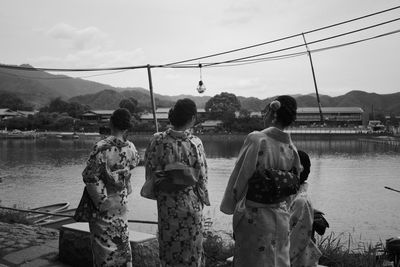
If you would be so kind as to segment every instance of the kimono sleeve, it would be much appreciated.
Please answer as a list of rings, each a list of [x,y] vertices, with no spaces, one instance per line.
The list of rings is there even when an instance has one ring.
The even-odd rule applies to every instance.
[[[135,167],[139,165],[140,161],[140,157],[138,152],[134,144],[132,143],[130,143],[130,148],[132,152],[132,156],[130,160],[129,169],[131,170],[135,168]]]
[[[95,147],[94,151],[90,155],[85,168],[82,174],[83,180],[86,186],[86,188],[95,206],[99,209],[103,203],[107,200],[107,190],[104,183],[100,178],[103,171],[105,171],[106,165],[105,167],[105,162],[103,159],[103,154]]]
[[[207,186],[208,182],[208,169],[205,151],[202,143],[199,139],[199,143],[197,146],[198,154],[199,154],[198,158],[200,165],[200,172],[199,179],[197,185],[199,190],[198,190],[203,203],[207,206],[210,206],[210,202],[209,197]]]
[[[220,208],[221,211],[226,214],[233,214],[237,203],[244,198],[247,190],[247,185],[248,181],[255,171],[257,162],[260,141],[254,132],[247,136],[245,141],[239,153],[238,158],[236,162],[233,170],[229,179]]]
[[[150,142],[146,150],[145,155],[145,182],[141,190],[141,196],[151,199],[156,199],[155,193],[154,191],[155,173],[157,170],[161,170],[160,158],[162,155],[159,147],[163,145],[160,140],[161,136],[159,135],[155,135]]]

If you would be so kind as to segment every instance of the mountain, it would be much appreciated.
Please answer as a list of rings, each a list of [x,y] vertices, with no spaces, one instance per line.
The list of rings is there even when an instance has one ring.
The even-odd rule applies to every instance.
[[[28,104],[38,108],[48,104],[54,98],[60,97],[71,102],[76,102],[88,105],[93,109],[112,109],[117,108],[119,103],[122,99],[132,97],[136,99],[141,106],[151,106],[149,90],[140,87],[124,88],[112,87],[112,86],[77,78],[73,78],[63,75],[54,75],[43,71],[37,70],[33,67],[29,65],[21,65],[32,70],[20,70],[1,67],[6,65],[0,65],[0,93],[5,92],[10,92],[21,99]],[[351,91],[346,94],[335,97],[324,95],[320,95],[321,107],[344,107],[355,106],[363,108],[365,112],[371,112],[400,115],[400,93],[387,94],[383,95],[374,93],[369,93],[361,91]],[[187,97],[193,99],[199,108],[203,108],[205,104],[210,98],[209,96],[200,96],[184,95],[170,96],[154,94],[157,107],[170,107],[178,99]],[[276,97],[261,99],[254,97],[245,97],[239,96],[238,98],[241,103],[242,108],[252,111],[259,111],[263,109],[267,103]],[[309,94],[307,95],[294,95],[298,103],[298,107],[317,107],[318,105],[315,94]]]
[[[21,65],[21,67],[29,68],[33,70],[24,70],[16,69],[2,68],[0,63],[0,91],[11,92],[35,107],[40,107],[47,104],[51,100],[57,97],[60,97],[65,100],[74,96],[95,93],[103,90],[110,89],[120,91],[120,89],[107,85],[78,78],[74,78],[64,75],[55,75],[39,70],[27,64]]]

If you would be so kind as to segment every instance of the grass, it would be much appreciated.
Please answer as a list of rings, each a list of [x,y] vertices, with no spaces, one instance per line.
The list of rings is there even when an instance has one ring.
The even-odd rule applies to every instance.
[[[323,255],[320,259],[319,264],[331,267],[374,267],[383,266],[384,260],[386,256],[384,244],[382,242],[374,243],[361,241],[355,242],[351,234],[346,235],[342,234],[336,235],[335,233],[331,233],[330,235],[317,238],[317,244]]]

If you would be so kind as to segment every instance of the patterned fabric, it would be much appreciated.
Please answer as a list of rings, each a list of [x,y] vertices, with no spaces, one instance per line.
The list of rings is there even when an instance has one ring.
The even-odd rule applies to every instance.
[[[310,200],[307,194],[308,183],[304,183],[301,187],[297,195],[295,195],[290,205],[290,255],[292,267],[313,267],[318,265],[318,260],[322,254],[311,238],[312,234],[313,216],[313,208]]]
[[[248,182],[248,190],[246,195],[246,199],[261,203],[270,204],[278,203],[283,201],[289,196],[297,193],[300,183],[299,178],[296,171],[286,171],[271,169],[266,169],[262,172],[256,171],[253,175]]]
[[[203,204],[210,205],[207,187],[207,164],[203,145],[200,139],[187,131],[182,132],[169,129],[167,131],[155,134],[150,142],[145,154],[146,182],[149,181],[155,182],[158,178],[156,174],[160,171],[165,171],[170,166],[179,163],[189,169],[194,169],[197,174],[197,182],[195,186],[195,190]],[[152,187],[147,188],[143,188],[141,192],[142,196],[155,196],[156,192],[147,192],[155,189]],[[172,177],[171,184],[176,181],[180,181],[183,177]]]
[[[98,210],[89,220],[89,224],[91,235],[92,247],[94,266],[131,266],[132,261],[127,218],[127,197],[132,191],[130,179],[131,177],[131,171],[139,162],[139,156],[135,147],[131,142],[118,140],[117,138],[111,136],[98,142],[95,146],[89,157],[86,167],[82,174],[88,192],[94,204]]]
[[[203,205],[210,205],[208,196],[207,185],[207,164],[204,149],[201,140],[187,131],[181,132],[168,129],[167,131],[155,134],[148,147],[145,154],[146,168],[146,183],[151,185],[158,179],[157,172],[165,172],[168,166],[179,165],[196,170],[196,177],[197,182],[193,185],[182,187],[178,190],[164,191],[166,190],[158,190],[153,186],[143,187],[141,194],[146,196],[150,196],[157,200],[158,214],[158,235],[160,254],[160,261],[162,266],[203,266],[204,262],[203,249],[202,245],[203,241],[203,226],[204,222],[202,214]],[[185,177],[169,177],[165,182],[182,184]]]
[[[289,248],[289,215],[285,201],[277,204],[264,204],[246,200],[246,196],[248,188],[248,181],[255,171],[261,171],[268,168],[272,168],[289,171],[294,167],[298,170],[302,170],[296,149],[292,143],[289,135],[274,127],[270,127],[260,132],[256,131],[249,134],[246,139],[242,147],[231,175],[220,207],[221,211],[227,214],[233,214],[233,230],[236,238],[235,243],[234,266],[250,266],[254,267],[263,266],[274,267],[272,266],[286,267],[290,267]]]
[[[235,237],[234,266],[257,267],[269,267],[273,266],[282,267],[290,267],[289,250],[289,215],[285,203],[276,204],[272,204],[267,207],[254,205],[253,207],[247,202],[247,207],[242,214],[234,213],[234,220],[240,220],[237,226],[234,230]],[[240,216],[240,218],[235,217]]]
[[[161,265],[164,266],[179,267],[177,266],[191,267],[204,266],[203,237],[203,225],[204,223],[202,213],[203,205],[194,191],[193,187],[189,187],[183,190],[168,194],[164,193],[159,193],[157,197],[159,240],[159,252]]]

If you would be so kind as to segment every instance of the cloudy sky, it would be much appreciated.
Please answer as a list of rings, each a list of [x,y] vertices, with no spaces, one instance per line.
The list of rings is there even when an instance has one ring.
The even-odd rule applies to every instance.
[[[204,0],[200,1],[180,0],[150,0],[146,1],[132,0],[70,0],[66,1],[52,0],[0,0],[0,64],[30,64],[36,67],[51,68],[94,68],[165,64],[235,49],[305,32],[400,5],[399,0],[263,0]],[[312,56],[320,94],[339,95],[352,90],[361,90],[383,94],[400,92],[400,32],[390,35],[351,45],[329,50],[317,50],[392,32],[400,29],[400,20],[375,28],[309,45],[309,49],[314,50]],[[230,92],[237,95],[264,98],[280,94],[305,94],[315,92],[309,59],[305,52],[305,46],[276,53],[269,52],[303,44],[302,35],[287,40],[217,57],[189,62],[195,64],[204,64],[225,61],[265,53],[263,62],[202,68],[202,76],[207,89],[204,94],[212,96],[221,92]],[[199,69],[152,68],[154,92],[171,95],[186,94],[198,95],[196,88],[199,78]],[[146,68],[115,73],[110,71],[73,73],[66,74],[120,87],[148,87]],[[308,43],[391,20],[400,18],[400,8],[389,12],[340,26],[304,35]],[[288,54],[293,55],[286,58],[278,57]],[[100,76],[86,77],[96,74],[108,74]]]

